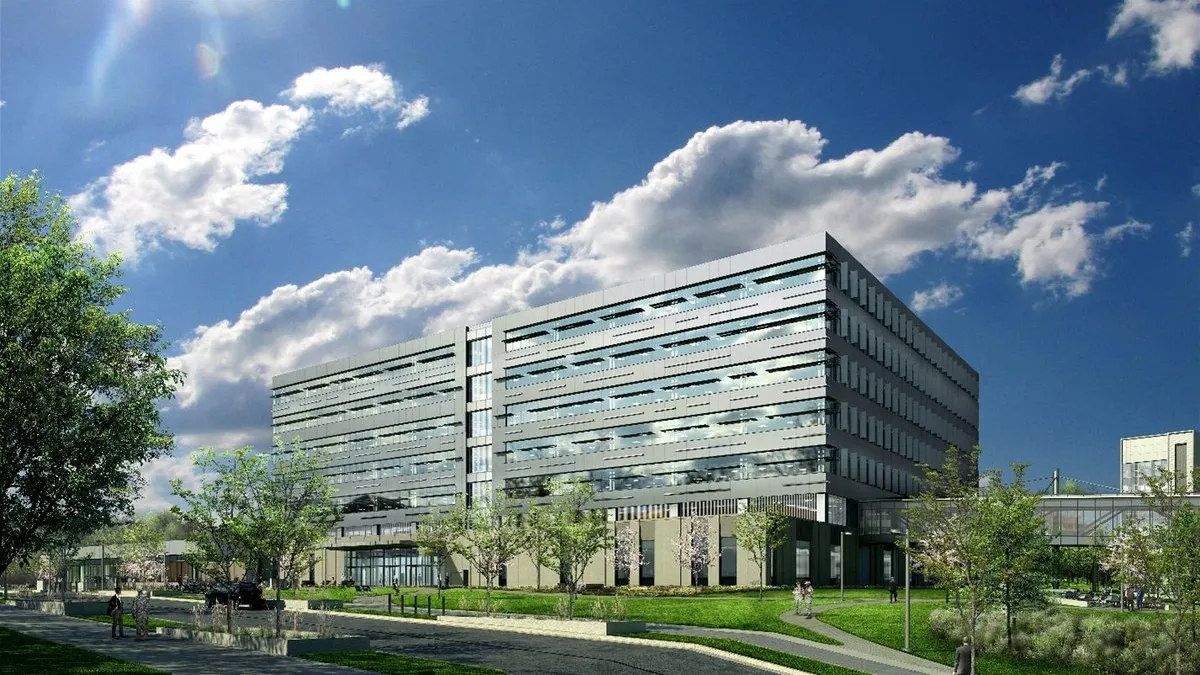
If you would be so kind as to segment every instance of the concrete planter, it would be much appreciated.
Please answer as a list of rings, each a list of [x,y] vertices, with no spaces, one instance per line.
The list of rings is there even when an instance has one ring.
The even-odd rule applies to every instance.
[[[295,656],[309,653],[355,651],[369,649],[370,643],[369,638],[361,636],[352,636],[321,638],[317,637],[283,638],[247,636],[172,628],[158,628],[157,633],[168,637],[192,640],[200,643],[239,648],[281,656]]]
[[[107,601],[101,601],[51,601],[29,600],[18,599],[12,602],[20,609],[33,610],[61,616],[84,616],[107,615]]]
[[[561,633],[571,633],[583,635],[619,635],[646,632],[646,624],[642,621],[619,621],[573,620],[550,618],[518,618],[467,616],[447,616],[438,617],[438,621],[445,624],[490,629]]]

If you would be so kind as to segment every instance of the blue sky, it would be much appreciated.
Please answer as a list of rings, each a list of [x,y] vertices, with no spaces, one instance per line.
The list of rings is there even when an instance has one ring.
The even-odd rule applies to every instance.
[[[871,267],[982,374],[981,432],[987,465],[1031,460],[1033,477],[1061,468],[1067,476],[1114,486],[1119,437],[1200,426],[1200,294],[1195,233],[1200,211],[1200,0],[972,3],[616,2],[410,2],[355,0],[1,0],[0,13],[0,172],[39,170],[78,210],[80,239],[127,256],[128,306],[138,321],[162,323],[189,382],[165,415],[179,442],[176,458],[147,467],[146,509],[162,506],[167,477],[188,476],[186,453],[199,445],[269,442],[268,382],[271,374],[827,228]]]

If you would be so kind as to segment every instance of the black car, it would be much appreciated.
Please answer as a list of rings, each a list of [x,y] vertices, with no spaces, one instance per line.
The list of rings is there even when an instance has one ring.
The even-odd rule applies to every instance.
[[[216,604],[229,604],[231,597],[235,607],[242,606],[248,606],[254,610],[266,609],[266,603],[262,596],[262,590],[257,584],[250,582],[236,582],[230,585],[219,583],[213,585],[205,594],[206,607],[210,608]]]

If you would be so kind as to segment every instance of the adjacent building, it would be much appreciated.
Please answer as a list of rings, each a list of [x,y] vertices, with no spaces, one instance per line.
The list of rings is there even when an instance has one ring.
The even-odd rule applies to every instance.
[[[979,374],[830,235],[818,235],[750,252],[277,376],[272,381],[274,434],[325,452],[346,518],[333,530],[313,580],[352,578],[362,583],[432,584],[439,575],[464,584],[476,583],[462,561],[422,557],[411,542],[417,523],[426,513],[503,490],[522,500],[547,500],[552,478],[589,481],[614,527],[636,527],[646,562],[627,576],[617,577],[610,555],[597,556],[585,583],[678,584],[690,581],[670,551],[687,517],[706,517],[719,552],[702,584],[754,583],[758,573],[733,539],[734,518],[749,505],[771,501],[792,517],[788,540],[771,563],[770,579],[781,585],[803,578],[826,584],[845,571],[850,583],[879,582],[893,565],[888,547],[853,546],[857,553],[842,561],[841,540],[851,546],[859,526],[859,503],[914,495],[919,489],[917,463],[941,464],[947,447],[977,445]],[[535,571],[527,559],[512,562],[500,585],[532,585]]]
[[[1120,489],[1122,493],[1137,493],[1148,489],[1146,479],[1163,471],[1170,471],[1178,477],[1189,476],[1197,465],[1197,431],[1189,430],[1120,439]]]

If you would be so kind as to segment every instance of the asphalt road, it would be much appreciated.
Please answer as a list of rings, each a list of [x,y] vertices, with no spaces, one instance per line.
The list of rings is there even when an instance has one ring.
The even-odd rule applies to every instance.
[[[666,675],[761,675],[762,670],[683,650],[595,641],[443,626],[436,623],[397,622],[342,614],[331,614],[333,626],[342,632],[371,637],[371,649],[465,664],[491,667],[511,674],[564,675],[592,674],[603,675],[649,674]],[[152,604],[152,617],[191,623],[191,609],[180,603],[157,601]],[[239,625],[252,626],[272,626],[273,612],[242,610]],[[310,629],[315,628],[316,614],[302,614],[301,626]]]

